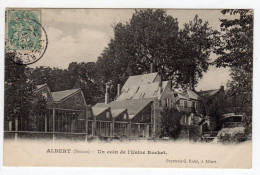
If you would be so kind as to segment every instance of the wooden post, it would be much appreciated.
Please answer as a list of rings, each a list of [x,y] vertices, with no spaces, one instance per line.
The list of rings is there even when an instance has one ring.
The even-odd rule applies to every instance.
[[[115,120],[116,119],[112,118],[112,135],[114,138],[115,128]]]
[[[105,135],[108,136],[109,136],[109,125],[108,127],[109,123],[107,121],[105,124],[106,131],[105,129]]]
[[[86,136],[85,140],[87,141],[88,135],[88,117],[86,107],[84,111],[85,119],[85,124]]]
[[[187,115],[188,125],[191,125],[191,116],[189,115]]]
[[[202,136],[202,126],[204,125],[200,125],[199,128],[199,135]]]
[[[93,130],[94,126],[94,121],[92,121],[91,124],[91,135],[94,136],[94,128]]]
[[[47,115],[45,113],[44,117],[45,121],[45,132],[47,132],[47,127],[48,129],[47,122]]]
[[[128,135],[127,132],[127,125],[129,124],[125,123],[124,124],[124,135]]]
[[[153,108],[153,114],[151,114],[151,118],[154,118],[153,119],[153,129],[152,132],[153,130],[152,135],[155,136],[156,134],[156,115],[155,102],[152,104]],[[151,111],[152,111],[152,110],[151,109]],[[152,116],[153,116],[154,117],[152,117]]]
[[[15,141],[17,141],[18,135],[18,119],[16,117],[15,122]]]
[[[9,121],[9,131],[12,131],[12,121]]]
[[[55,139],[55,133],[54,135],[55,129],[55,109],[53,109],[53,142]]]
[[[93,125],[92,130],[93,136],[96,136],[96,116],[94,116],[93,124],[92,127]]]
[[[149,124],[147,124],[145,125],[146,129],[145,127],[146,132],[145,130],[146,133],[145,136],[147,138],[149,138]]]
[[[109,127],[110,131],[109,133],[111,137],[112,135],[113,137],[113,120],[110,124],[110,129]]]
[[[131,120],[129,120],[128,123],[128,136],[130,139],[131,135]]]
[[[103,135],[102,130],[102,122],[100,120],[99,125],[99,135],[102,136]]]
[[[138,138],[140,135],[140,124],[137,124],[138,128]]]

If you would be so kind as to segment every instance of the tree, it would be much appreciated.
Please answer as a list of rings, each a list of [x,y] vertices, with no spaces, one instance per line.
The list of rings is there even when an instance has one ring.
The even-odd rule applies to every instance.
[[[4,98],[5,102],[5,106],[4,110],[5,114],[4,117],[5,121],[14,121],[14,119],[19,119],[23,118],[25,122],[26,121],[32,113],[37,111],[39,109],[34,107],[38,106],[43,106],[46,104],[43,99],[37,101],[37,97],[35,93],[34,93],[36,88],[34,82],[29,79],[29,70],[26,65],[18,64],[17,65],[17,61],[19,61],[16,57],[15,53],[6,53],[5,56],[5,96]],[[16,60],[16,62],[13,61]]]
[[[93,105],[100,101],[100,99],[104,99],[104,93],[101,91],[98,83],[99,81],[96,76],[97,74],[96,64],[93,62],[86,62],[88,63],[80,62],[82,63],[71,62],[68,68],[68,73],[70,81],[70,82],[69,86],[75,88],[80,88],[82,91],[85,97],[86,103],[90,105]]]
[[[221,30],[223,33],[221,36],[221,42],[219,46],[215,51],[218,57],[214,63],[219,67],[223,66],[224,67],[234,67],[245,70],[245,72],[252,73],[253,69],[253,14],[253,10],[244,10],[240,9],[238,10],[222,10],[221,13],[227,15],[225,14],[230,14],[234,19],[221,19]]]
[[[172,108],[165,108],[162,113],[161,122],[161,131],[160,136],[163,137],[170,137],[175,139],[179,136],[181,129],[181,125],[180,121],[183,115],[183,114],[176,109]]]
[[[12,120],[17,119],[22,116],[27,116],[29,115],[30,103],[30,99],[26,98],[31,96],[33,92],[33,86],[29,83],[26,82],[31,82],[27,79],[26,74],[26,66],[17,64],[14,62],[15,58],[15,53],[6,53],[5,56],[5,120]]]
[[[33,81],[34,81],[36,85],[45,84],[47,84],[50,88],[50,90],[54,92],[72,88],[73,87],[69,86],[71,80],[70,78],[67,70],[59,69],[60,68],[55,68],[40,66],[41,67],[31,68],[30,70],[31,74],[30,72],[29,78]]]
[[[31,68],[30,79],[34,81],[37,85],[42,84],[47,84],[52,92],[80,88],[84,95],[87,104],[92,105],[96,104],[102,97],[103,99],[103,94],[100,89],[99,85],[99,81],[96,75],[97,75],[96,64],[93,62],[89,62],[85,63],[83,62],[79,63],[75,62],[69,63],[68,69],[60,69],[56,68],[44,67],[43,66],[32,69]]]
[[[228,84],[228,94],[233,98],[234,107],[241,112],[245,112],[251,116],[252,114],[252,90],[253,56],[253,10],[245,10],[241,9],[237,10],[232,10],[228,9],[226,10],[221,10],[222,14],[227,15],[229,14],[233,19],[221,19],[221,28],[222,32],[221,41],[222,41],[219,46],[214,52],[219,56],[214,63],[219,67],[231,67],[231,76],[232,80]]]
[[[211,129],[214,129],[215,125],[216,124],[218,123],[221,115],[232,112],[231,107],[231,103],[230,99],[228,99],[225,93],[220,94],[220,91],[219,94],[216,94],[212,96],[205,96],[201,95],[199,99],[199,105],[198,112],[204,117],[208,116],[210,117],[211,125]]]
[[[177,85],[185,86],[192,81],[193,88],[197,84],[197,80],[202,77],[202,72],[208,70],[208,62],[209,54],[212,49],[216,35],[216,31],[214,31],[209,27],[207,22],[203,23],[203,21],[196,16],[193,21],[188,24],[185,24],[184,29],[180,30],[179,28],[177,19],[167,14],[165,10],[154,10],[150,9],[146,10],[136,10],[129,22],[116,24],[114,28],[114,37],[98,59],[97,64],[97,68],[99,71],[100,81],[104,84],[111,81],[112,87],[116,87],[116,84],[123,84],[130,75],[137,75],[150,72],[150,64],[153,63],[156,71],[161,72],[163,80],[176,80]],[[114,88],[111,93],[114,98],[116,94],[116,88]]]
[[[150,64],[153,63],[156,70],[160,68],[163,73],[163,76],[166,76],[166,70],[174,70],[170,67],[173,64],[168,64],[173,57],[177,51],[176,43],[172,41],[177,40],[178,30],[178,24],[177,20],[170,16],[168,16],[164,10],[136,10],[129,22],[125,24],[119,23],[114,27],[114,39],[112,39],[107,48],[103,51],[102,55],[98,58],[97,65],[99,71],[100,69],[100,76],[103,83],[111,82],[111,87],[116,87],[116,84],[123,84],[130,75],[137,75],[150,72]],[[112,97],[116,95],[116,88],[111,88],[112,92],[110,93]]]
[[[202,73],[207,71],[209,66],[210,56],[212,52],[214,47],[219,43],[219,31],[214,30],[210,27],[208,21],[204,22],[196,15],[193,20],[188,22],[184,24],[184,28],[180,30],[179,35],[180,49],[181,59],[177,61],[178,69],[177,67],[178,72],[177,81],[178,83],[190,86],[191,89],[194,89],[199,80],[203,75]]]

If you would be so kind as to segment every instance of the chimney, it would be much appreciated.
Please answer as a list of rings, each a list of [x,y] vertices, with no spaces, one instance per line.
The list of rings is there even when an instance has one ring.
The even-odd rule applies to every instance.
[[[118,84],[117,87],[117,95],[118,97],[121,93],[121,84]]]
[[[153,73],[154,72],[154,68],[153,63],[150,63],[150,73]]]
[[[106,88],[105,99],[105,104],[107,105],[109,101],[109,97],[108,88],[109,88],[108,84],[106,84]]]

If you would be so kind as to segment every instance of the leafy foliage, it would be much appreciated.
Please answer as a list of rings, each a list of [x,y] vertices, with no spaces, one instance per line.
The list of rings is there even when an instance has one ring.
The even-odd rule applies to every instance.
[[[219,142],[226,143],[234,143],[243,142],[247,140],[247,135],[244,133],[233,133],[235,134],[228,133],[224,133],[220,135],[218,139]]]
[[[183,114],[178,111],[177,109],[171,108],[165,108],[163,112],[162,111],[161,124],[161,132],[160,136],[163,137],[168,137],[175,138],[175,139],[179,136],[181,129],[181,125],[180,121],[182,117]]]
[[[87,104],[93,105],[97,102],[104,98],[103,91],[101,91],[100,84],[98,83],[97,74],[96,64],[93,62],[89,62],[85,63],[83,62],[81,63],[71,62],[68,68],[69,80],[69,87],[76,88],[80,88],[82,91],[85,97]]]
[[[217,39],[217,31],[213,31],[209,26],[207,22],[203,22],[198,16],[195,16],[194,20],[184,25],[184,29],[179,29],[177,18],[167,15],[166,10],[155,10],[149,9],[147,10],[136,10],[129,22],[125,24],[119,23],[114,27],[114,37],[98,59],[97,63],[97,67],[99,71],[100,80],[104,83],[111,82],[113,88],[118,83],[122,84],[131,75],[137,75],[150,72],[150,64],[153,63],[156,71],[161,73],[163,80],[176,80],[175,86],[186,86],[190,83],[193,88],[197,83],[198,79],[202,77],[202,72],[207,71],[210,52],[212,49]],[[112,96],[115,96],[116,92],[115,87],[112,91]]]
[[[203,117],[208,116],[210,117],[211,129],[214,129],[216,125],[219,121],[221,115],[232,112],[232,105],[231,100],[227,98],[227,94],[225,93],[224,89],[220,89],[216,94],[210,96],[202,95],[201,95],[199,99],[198,111]]]
[[[98,100],[100,100],[102,92],[100,91],[99,84],[97,84],[98,80],[97,81],[96,76],[97,72],[95,63],[91,62],[85,63],[84,62],[80,63],[73,62],[69,65],[68,69],[62,69],[46,67],[41,66],[34,69],[31,69],[30,78],[31,79],[37,84],[47,84],[52,92],[65,90],[79,88],[81,89],[85,97],[87,104],[91,104],[91,105],[95,104]]]
[[[198,109],[199,113],[203,115],[204,116],[219,116],[223,114],[228,112],[230,110],[229,105],[230,107],[230,103],[227,99],[225,92],[224,91],[222,92],[217,92],[220,94],[216,94],[212,96],[205,96],[201,95],[199,99],[199,107]]]
[[[44,110],[46,105],[46,101],[34,93],[36,87],[35,86],[34,82],[29,79],[29,69],[25,65],[17,64],[12,60],[17,60],[14,53],[6,53],[5,56],[5,121],[11,120],[18,119],[22,117],[26,118],[30,116],[31,113],[35,113],[39,110]]]
[[[218,66],[231,67],[235,67],[245,71],[245,72],[252,73],[253,59],[253,10],[244,10],[240,9],[238,10],[222,10],[222,14],[227,14],[239,16],[240,17],[231,20],[227,19],[221,19],[221,29],[224,33],[221,37],[221,41],[220,45],[215,51],[219,56],[215,63]]]
[[[248,125],[251,125],[249,121],[251,121],[252,111],[252,90],[253,68],[253,10],[232,10],[226,9],[228,10],[222,10],[222,14],[229,15],[235,19],[221,19],[221,29],[223,33],[221,37],[221,41],[220,46],[216,49],[216,53],[219,57],[216,59],[215,64],[220,67],[221,66],[225,67],[227,66],[231,68],[231,76],[232,80],[228,82],[228,93],[232,100],[234,112],[243,113],[248,119]]]
[[[202,73],[207,71],[210,63],[209,64],[210,59],[209,58],[212,51],[214,47],[218,45],[219,41],[219,32],[212,29],[207,21],[203,23],[203,21],[196,15],[193,20],[188,22],[184,24],[184,28],[179,31],[179,39],[180,45],[179,43],[180,50],[179,50],[181,58],[175,62],[177,68],[178,74],[177,83],[186,85],[189,85],[193,90],[196,85],[198,81],[203,75]]]

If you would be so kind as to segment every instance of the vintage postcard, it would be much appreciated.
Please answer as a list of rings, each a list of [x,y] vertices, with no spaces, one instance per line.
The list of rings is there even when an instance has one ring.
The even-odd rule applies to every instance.
[[[5,8],[5,37],[4,126],[4,166],[112,167],[173,168],[237,168],[248,169],[252,167],[252,109],[253,67],[253,26],[254,9],[103,9]]]

